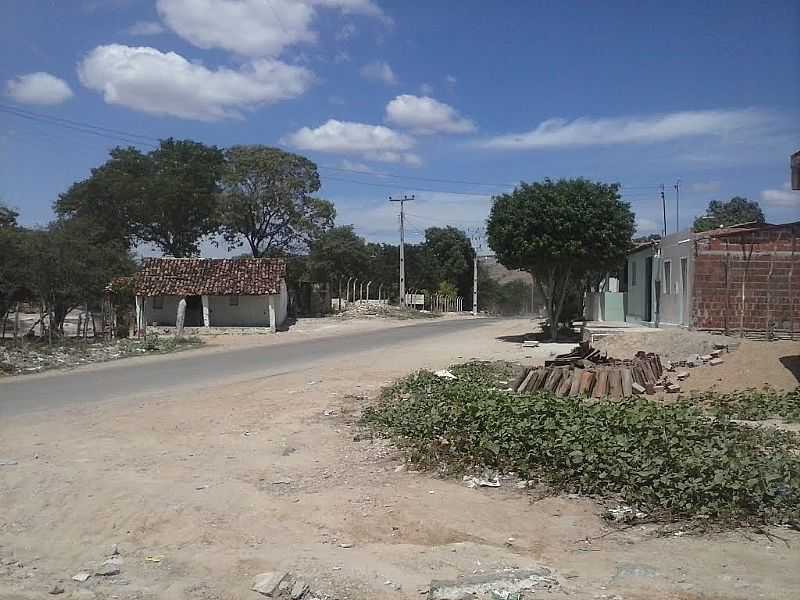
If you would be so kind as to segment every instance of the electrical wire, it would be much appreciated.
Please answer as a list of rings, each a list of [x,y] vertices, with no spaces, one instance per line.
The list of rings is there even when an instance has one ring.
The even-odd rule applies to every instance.
[[[98,125],[76,120],[52,116],[24,109],[0,102],[0,111],[13,116],[47,125],[66,128],[77,132],[131,144],[156,148],[160,139],[156,137]],[[484,187],[513,188],[518,184],[427,177],[383,172],[372,172],[329,165],[318,165],[318,168],[331,171],[357,174],[370,177],[462,185],[471,185]],[[426,188],[415,188],[414,191],[458,195],[486,197],[500,192],[457,191]],[[621,184],[619,192],[628,197],[627,191],[641,190],[634,195],[644,194],[643,190],[660,190],[660,185],[640,185],[630,186]],[[327,176],[327,179],[358,185],[396,189],[396,186]]]

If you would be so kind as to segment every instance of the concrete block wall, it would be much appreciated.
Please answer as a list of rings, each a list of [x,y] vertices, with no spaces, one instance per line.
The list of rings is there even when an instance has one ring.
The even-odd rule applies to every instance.
[[[784,227],[753,232],[699,239],[695,243],[694,296],[693,311],[694,326],[699,329],[761,331],[773,330],[800,334],[800,226],[788,225]]]

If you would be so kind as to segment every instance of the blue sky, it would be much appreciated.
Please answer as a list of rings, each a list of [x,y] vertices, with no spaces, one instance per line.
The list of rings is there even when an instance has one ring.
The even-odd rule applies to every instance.
[[[307,155],[320,165],[323,196],[336,202],[340,224],[352,224],[369,239],[396,240],[397,206],[386,202],[389,194],[416,193],[417,201],[409,207],[409,240],[416,241],[426,226],[452,224],[466,229],[483,225],[492,196],[519,181],[578,176],[620,182],[637,215],[641,233],[661,230],[658,185],[666,184],[669,230],[675,230],[675,181],[681,180],[681,226],[687,226],[710,200],[740,195],[759,200],[772,222],[800,219],[800,193],[788,191],[788,156],[800,147],[800,6],[796,0],[763,2],[418,2],[364,0],[6,0],[0,25],[0,199],[20,210],[24,224],[47,223],[55,197],[105,159],[111,146],[136,141],[144,151],[154,139],[170,136],[224,146],[255,143],[280,146]],[[75,122],[117,130],[96,135],[75,130]]]

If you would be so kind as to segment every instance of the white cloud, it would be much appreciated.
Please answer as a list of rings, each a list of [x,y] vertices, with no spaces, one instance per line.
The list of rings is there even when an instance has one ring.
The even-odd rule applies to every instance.
[[[791,208],[800,210],[800,191],[794,191],[790,189],[790,186],[787,182],[782,189],[768,189],[761,192],[761,202],[768,207],[773,208]]]
[[[345,23],[334,36],[337,41],[346,41],[350,39],[355,35],[357,30],[355,25],[352,23]]]
[[[349,53],[343,50],[339,50],[334,56],[333,62],[336,64],[340,64],[348,62],[351,60]]]
[[[6,94],[17,102],[25,104],[52,105],[59,104],[69,99],[74,95],[68,84],[63,80],[45,72],[36,72],[19,76],[6,82]]]
[[[714,193],[719,191],[721,186],[720,181],[711,181],[707,182],[698,182],[690,184],[690,189],[692,192],[703,193]]]
[[[415,192],[414,188],[404,189],[400,188],[397,194],[414,193],[417,199],[411,204],[407,205],[406,238],[409,242],[416,242],[422,239],[425,229],[429,227],[441,227],[449,225],[465,230],[469,228],[485,226],[491,206],[491,196],[478,196],[430,192]],[[358,205],[353,203],[351,198],[338,199],[332,195],[337,207],[337,222],[353,224],[358,233],[370,239],[383,240],[395,240],[398,232],[398,207],[388,202],[375,202]]]
[[[78,64],[78,72],[81,82],[88,88],[102,93],[106,102],[153,114],[208,121],[242,116],[239,110],[277,102],[302,95],[313,82],[313,74],[303,67],[288,65],[275,59],[259,59],[235,69],[223,68],[213,69],[191,62],[175,52],[163,53],[150,47],[134,47],[115,44],[95,48]]]
[[[177,34],[194,45],[203,48],[222,48],[248,57],[278,56],[286,47],[300,43],[314,43],[319,35],[312,27],[318,7],[338,10],[345,14],[358,14],[378,18],[388,22],[388,18],[372,0],[157,0],[156,6],[159,14],[166,24]]]
[[[127,31],[129,35],[138,36],[148,36],[157,35],[162,33],[166,30],[161,23],[154,21],[138,21],[129,27]]]
[[[422,83],[420,86],[420,93],[424,96],[429,96],[433,94],[434,92],[434,88],[431,84],[427,83]]]
[[[636,217],[636,235],[645,235],[655,233],[661,233],[663,227],[651,219],[646,218],[642,218]]]
[[[331,119],[317,128],[304,127],[284,138],[284,143],[301,150],[360,156],[364,159],[390,163],[402,163],[414,166],[421,162],[418,156],[407,151],[415,146],[415,139],[385,126],[335,120]]]
[[[464,118],[451,106],[426,96],[421,97],[406,94],[398,96],[388,103],[386,109],[386,121],[408,129],[418,134],[449,133],[455,134],[475,131],[475,125],[471,120]]]
[[[390,65],[383,61],[374,61],[363,66],[360,71],[361,76],[366,79],[383,83],[392,86],[397,84],[398,82],[397,78]]]
[[[457,81],[456,77],[451,74],[448,74],[445,78],[445,82],[450,86],[454,86],[457,82]]]
[[[581,147],[599,145],[655,143],[700,136],[714,136],[722,138],[730,135],[756,131],[768,125],[772,119],[767,113],[752,109],[688,111],[640,117],[591,118],[583,117],[570,121],[563,119],[550,119],[541,123],[532,131],[495,137],[481,143],[487,148],[524,150],[528,149]]]

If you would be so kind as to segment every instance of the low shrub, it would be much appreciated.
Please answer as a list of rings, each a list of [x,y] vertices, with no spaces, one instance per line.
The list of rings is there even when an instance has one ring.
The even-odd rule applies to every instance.
[[[423,370],[386,389],[377,403],[364,411],[363,424],[395,440],[412,461],[458,470],[479,467],[518,472],[521,477],[542,479],[556,490],[620,497],[627,503],[666,520],[702,516],[718,520],[772,522],[800,519],[800,436],[779,430],[738,425],[725,418],[712,418],[687,401],[664,405],[643,398],[620,401],[591,401],[580,398],[559,398],[549,394],[519,395],[488,386],[481,380],[480,368],[474,365],[451,369],[460,379],[449,382]]]
[[[745,420],[762,420],[774,417],[780,417],[789,422],[800,422],[800,387],[787,392],[771,389],[764,389],[760,390],[752,389],[726,394],[712,392],[693,396],[693,400],[698,401],[708,406],[710,412],[717,416]]]

